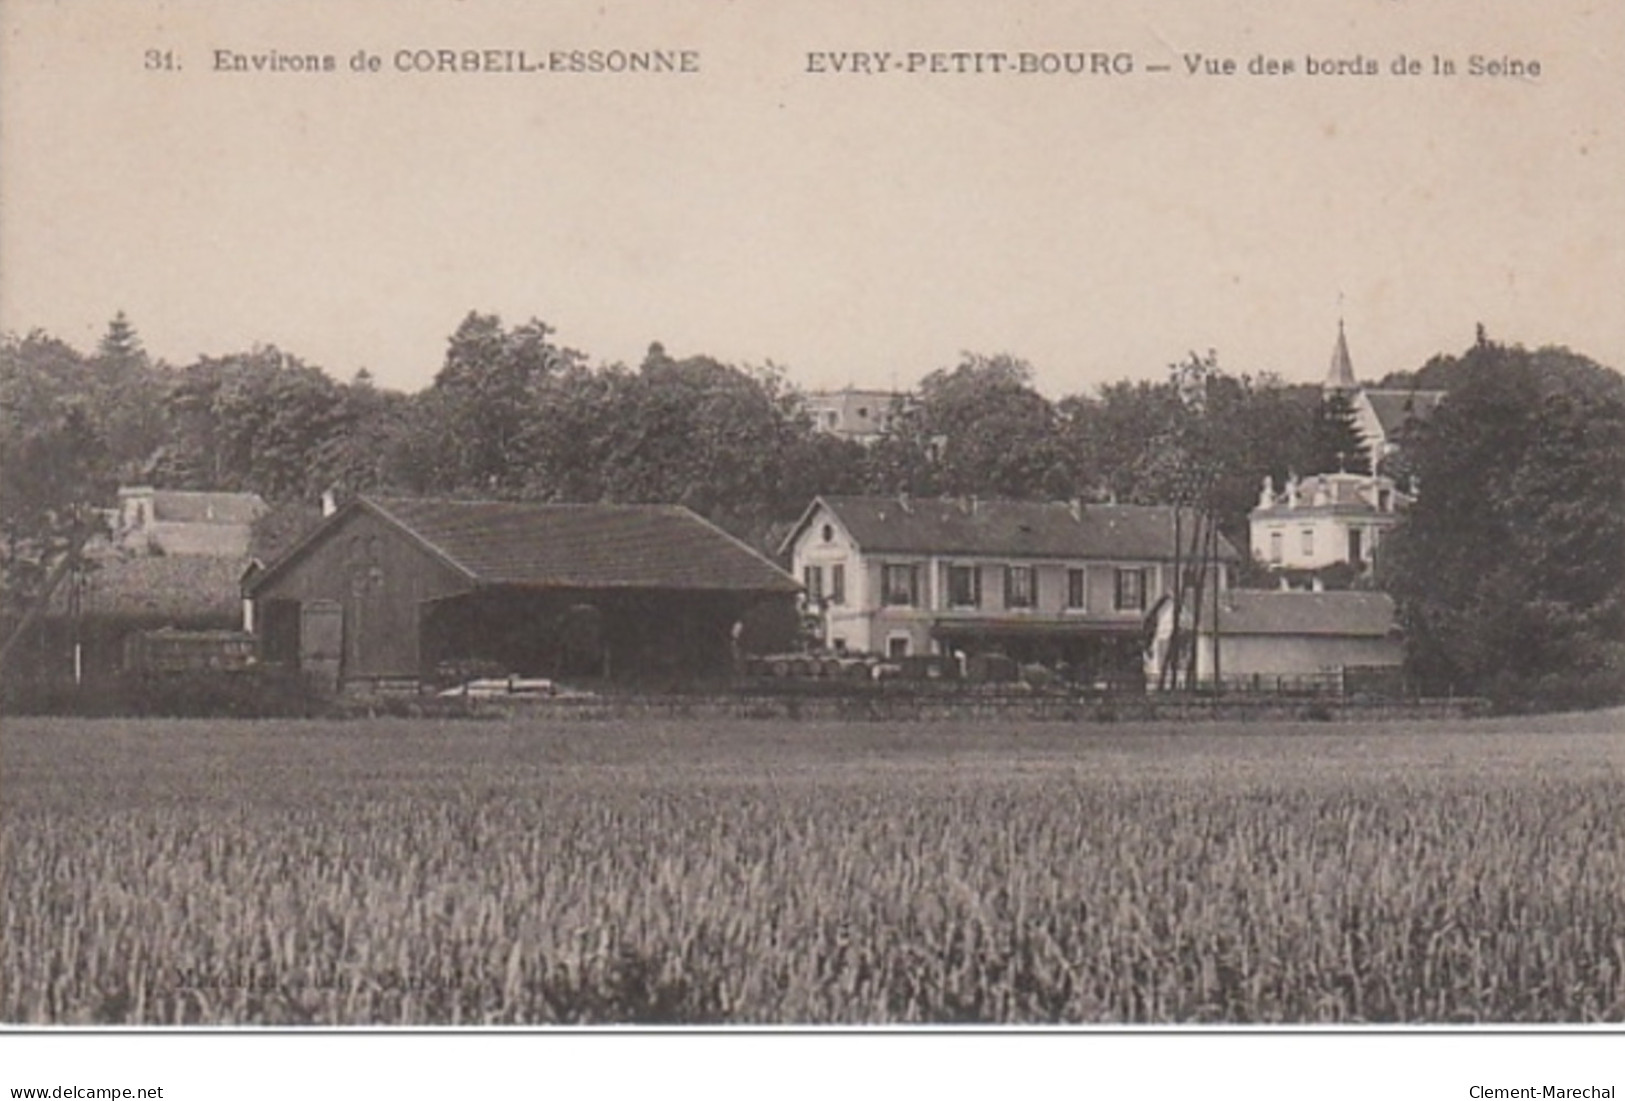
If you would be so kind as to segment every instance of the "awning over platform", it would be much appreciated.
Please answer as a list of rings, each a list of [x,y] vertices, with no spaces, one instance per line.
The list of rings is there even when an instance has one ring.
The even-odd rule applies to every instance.
[[[1129,638],[1144,637],[1144,624],[1137,620],[1072,617],[999,617],[981,616],[934,620],[931,629],[932,636],[941,639],[976,637],[1081,639],[1106,637]]]

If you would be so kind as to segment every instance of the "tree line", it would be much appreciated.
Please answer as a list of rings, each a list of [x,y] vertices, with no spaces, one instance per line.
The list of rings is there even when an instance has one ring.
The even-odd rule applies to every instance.
[[[273,554],[304,530],[323,491],[454,495],[526,500],[682,503],[767,551],[815,494],[863,492],[1189,504],[1241,547],[1262,478],[1370,468],[1347,398],[1221,367],[1214,354],[1192,355],[1155,380],[1124,380],[1051,401],[1034,387],[1032,366],[1014,356],[968,353],[925,377],[870,445],[817,431],[783,369],[672,355],[655,343],[638,365],[595,364],[538,318],[511,326],[495,315],[470,311],[449,337],[440,368],[427,388],[408,394],[379,387],[364,370],[346,382],[271,345],[175,366],[151,358],[122,312],[88,355],[43,332],[0,337],[0,520],[8,606],[38,589],[49,565],[123,484],[260,492],[273,506],[260,549]],[[1400,596],[1422,649],[1417,666],[1472,691],[1511,662],[1513,634],[1539,627],[1541,670],[1584,665],[1591,680],[1619,689],[1621,502],[1621,376],[1571,352],[1503,347],[1482,338],[1461,356],[1441,356],[1386,383],[1450,389],[1451,401],[1405,446],[1400,474],[1425,488],[1385,560],[1384,584]],[[1496,618],[1502,662],[1472,649],[1487,645],[1474,616]],[[1501,622],[1506,596],[1532,618]]]
[[[429,387],[410,395],[377,387],[365,370],[346,383],[276,347],[262,346],[177,367],[148,358],[131,323],[120,313],[89,356],[42,332],[0,340],[0,410],[15,478],[4,487],[6,512],[29,499],[105,499],[118,482],[257,492],[274,504],[313,502],[325,490],[452,494],[549,501],[677,502],[758,539],[794,517],[816,493],[897,493],[1163,501],[1180,490],[1180,465],[1199,413],[1212,427],[1204,460],[1223,466],[1229,530],[1236,534],[1261,478],[1366,462],[1346,412],[1322,406],[1318,389],[1223,372],[1211,355],[1178,365],[1161,382],[1125,381],[1053,402],[1034,389],[1030,365],[1009,355],[971,355],[926,377],[877,444],[866,446],[815,430],[796,389],[778,367],[725,364],[703,354],[676,359],[655,343],[638,366],[593,365],[538,319],[509,327],[494,315],[470,313],[449,338],[442,365]],[[82,488],[32,485],[46,466]],[[73,453],[73,464],[46,458],[53,447]]]

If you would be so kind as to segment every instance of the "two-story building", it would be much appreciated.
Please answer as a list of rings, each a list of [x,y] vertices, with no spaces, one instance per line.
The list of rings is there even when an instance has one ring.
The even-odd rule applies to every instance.
[[[826,496],[814,500],[780,547],[803,585],[808,608],[819,616],[823,644],[833,650],[877,653],[895,659],[928,653],[968,658],[993,652],[1021,661],[1066,666],[1082,677],[1106,677],[1142,668],[1147,612],[1172,588],[1180,523],[1171,507],[997,500]],[[1225,586],[1238,553],[1222,540],[1215,582]]]
[[[1284,586],[1312,587],[1320,572],[1345,563],[1357,574],[1369,570],[1385,535],[1400,521],[1402,512],[1412,504],[1411,497],[1397,489],[1393,479],[1383,476],[1340,473],[1288,479],[1278,492],[1271,478],[1265,478],[1257,504],[1250,514],[1251,554],[1281,578]]]

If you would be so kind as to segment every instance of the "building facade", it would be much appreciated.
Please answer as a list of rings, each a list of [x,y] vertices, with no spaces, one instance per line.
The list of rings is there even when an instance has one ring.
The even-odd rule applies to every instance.
[[[1288,479],[1279,491],[1271,478],[1265,478],[1256,507],[1250,513],[1250,541],[1252,556],[1280,577],[1287,587],[1312,587],[1320,572],[1345,563],[1355,575],[1370,572],[1382,542],[1412,502],[1409,496],[1399,491],[1391,477],[1340,473]]]
[[[871,443],[879,439],[891,425],[893,417],[913,400],[910,395],[886,390],[859,389],[848,387],[840,390],[810,392],[803,397],[804,407],[812,419],[815,430],[861,443]]]
[[[914,500],[904,497],[822,497],[814,499],[781,548],[802,584],[808,611],[817,617],[820,644],[831,650],[875,653],[893,660],[936,653],[967,660],[986,653],[1082,670],[1088,676],[1108,676],[1141,666],[1148,610],[1173,587],[1177,542],[1191,518],[1164,507],[992,500]],[[1222,542],[1218,562],[1208,564],[1213,584],[1227,586],[1236,551]]]
[[[114,544],[125,552],[244,559],[249,555],[253,523],[267,511],[267,504],[255,493],[164,490],[148,486],[120,487],[116,513],[111,517]]]

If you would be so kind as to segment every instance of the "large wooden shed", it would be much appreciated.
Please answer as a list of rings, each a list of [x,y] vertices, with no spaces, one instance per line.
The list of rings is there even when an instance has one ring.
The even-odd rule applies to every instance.
[[[330,683],[407,678],[426,680],[464,665],[483,664],[512,674],[641,677],[717,675],[730,669],[744,621],[792,620],[797,583],[772,561],[684,507],[662,505],[548,504],[430,499],[358,497],[328,518],[304,540],[245,584],[265,661],[298,666]]]

